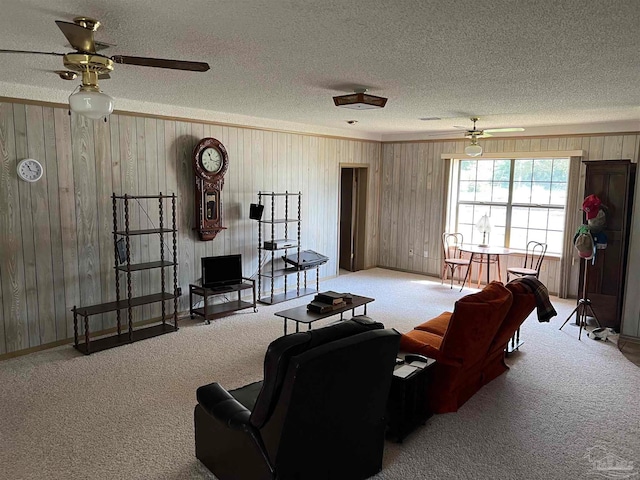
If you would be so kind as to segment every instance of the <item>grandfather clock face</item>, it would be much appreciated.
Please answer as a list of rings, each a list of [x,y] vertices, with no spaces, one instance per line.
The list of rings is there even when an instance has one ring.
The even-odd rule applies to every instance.
[[[224,146],[214,138],[205,138],[200,140],[194,149],[192,158],[195,177],[195,208],[196,224],[194,228],[198,233],[201,240],[212,240],[218,232],[226,228],[222,226],[222,189],[224,185],[224,176],[228,167],[228,155]]]

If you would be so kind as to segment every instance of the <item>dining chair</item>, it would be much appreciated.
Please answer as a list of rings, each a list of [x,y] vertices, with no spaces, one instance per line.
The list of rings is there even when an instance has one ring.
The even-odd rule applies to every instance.
[[[463,235],[460,233],[452,233],[446,232],[442,234],[443,260],[442,285],[446,276],[447,270],[449,270],[451,279],[451,284],[450,288],[452,288],[455,271],[463,267],[467,267],[467,269],[471,269],[471,262],[469,258],[463,258],[460,248],[463,242]],[[470,270],[468,276],[470,287],[471,276],[471,272]],[[458,275],[458,282],[460,282],[460,275]]]
[[[530,275],[538,278],[543,260],[545,256],[548,244],[535,241],[529,241],[527,244],[523,267],[507,267],[507,283],[509,280],[510,276],[514,276],[518,277]]]
[[[507,283],[509,282],[510,276],[520,277],[527,276],[534,276],[538,279],[540,270],[547,248],[547,244],[535,241],[529,241],[527,244],[523,267],[507,267]],[[520,332],[519,326],[511,340],[512,350],[517,349],[520,344],[519,336]]]

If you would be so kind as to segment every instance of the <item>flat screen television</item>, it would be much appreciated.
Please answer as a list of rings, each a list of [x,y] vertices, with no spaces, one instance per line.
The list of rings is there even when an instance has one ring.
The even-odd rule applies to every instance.
[[[201,258],[202,276],[202,283],[203,287],[210,288],[222,287],[228,285],[238,284],[242,282],[242,262],[240,254],[208,257]]]

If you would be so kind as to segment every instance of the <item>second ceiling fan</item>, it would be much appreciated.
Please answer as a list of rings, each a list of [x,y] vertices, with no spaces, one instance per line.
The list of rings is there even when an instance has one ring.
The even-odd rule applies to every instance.
[[[473,128],[470,130],[466,130],[465,138],[471,138],[471,144],[465,147],[465,154],[475,157],[481,155],[483,151],[482,147],[478,143],[478,139],[481,138],[491,137],[493,133],[500,133],[524,131],[524,128],[520,127],[516,127],[496,128],[480,130],[476,128],[476,122],[480,119],[477,117],[471,117],[471,121],[473,121]],[[458,126],[454,126],[454,128],[465,129],[468,127]]]

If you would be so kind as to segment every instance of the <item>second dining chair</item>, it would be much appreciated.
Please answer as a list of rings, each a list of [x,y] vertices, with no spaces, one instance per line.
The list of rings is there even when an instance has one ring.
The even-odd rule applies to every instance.
[[[463,242],[463,235],[460,233],[451,233],[446,232],[442,234],[443,251],[444,255],[443,260],[442,285],[448,270],[451,278],[451,284],[450,288],[452,288],[455,271],[463,267],[471,269],[471,263],[469,258],[463,258],[460,248]],[[468,277],[469,285],[470,287],[471,277],[471,271],[464,278]]]
[[[507,283],[512,275],[518,277],[530,275],[538,278],[543,260],[545,256],[548,244],[535,241],[529,241],[527,244],[523,267],[507,267]]]

